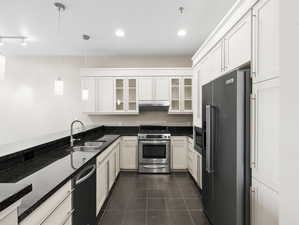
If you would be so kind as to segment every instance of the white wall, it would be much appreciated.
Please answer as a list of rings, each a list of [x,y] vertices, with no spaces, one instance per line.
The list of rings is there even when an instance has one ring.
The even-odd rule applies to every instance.
[[[281,129],[280,160],[280,205],[280,225],[295,225],[299,224],[299,196],[298,192],[299,188],[299,110],[299,91],[298,93],[299,78],[298,65],[299,59],[298,55],[299,51],[299,46],[298,42],[299,38],[299,15],[298,11],[299,7],[299,1],[295,0],[280,0],[280,45],[281,89],[281,108],[280,119]]]
[[[180,121],[187,122],[192,120],[191,115],[182,119],[162,113],[155,114],[156,116],[152,116],[147,113],[134,117],[129,117],[125,116],[121,117],[109,116],[102,117],[98,116],[90,118],[81,113],[80,102],[80,85],[79,68],[84,66],[89,67],[170,67],[191,66],[190,57],[89,57],[85,59],[82,57],[58,57],[53,56],[45,57],[15,57],[11,56],[6,58],[6,71],[5,80],[0,82],[0,121],[1,127],[0,144],[4,144],[62,131],[69,129],[70,122],[75,119],[80,119],[86,122],[86,124],[97,123],[106,123],[118,124],[127,120],[131,125],[134,121],[152,122],[151,120],[167,121],[169,123]],[[64,96],[54,96],[54,81],[57,77],[61,77],[64,82]]]

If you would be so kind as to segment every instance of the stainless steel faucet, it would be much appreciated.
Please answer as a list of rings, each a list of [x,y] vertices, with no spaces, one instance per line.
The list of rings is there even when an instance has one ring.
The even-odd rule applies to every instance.
[[[75,139],[73,136],[73,132],[74,124],[79,123],[81,124],[82,128],[86,128],[85,127],[84,123],[79,120],[74,120],[71,124],[71,129],[70,140],[70,144],[72,148],[74,146],[74,142],[76,141],[80,141],[80,139]]]

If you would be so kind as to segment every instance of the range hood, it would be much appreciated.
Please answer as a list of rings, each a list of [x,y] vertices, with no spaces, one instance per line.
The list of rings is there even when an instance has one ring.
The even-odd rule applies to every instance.
[[[169,101],[159,101],[156,100],[152,101],[140,101],[139,104],[139,111],[168,111],[169,109]]]

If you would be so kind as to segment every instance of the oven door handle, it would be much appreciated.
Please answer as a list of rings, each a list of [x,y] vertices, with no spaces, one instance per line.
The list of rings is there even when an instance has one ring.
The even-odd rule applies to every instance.
[[[140,144],[151,144],[155,145],[164,144],[169,144],[169,141],[139,141]]]

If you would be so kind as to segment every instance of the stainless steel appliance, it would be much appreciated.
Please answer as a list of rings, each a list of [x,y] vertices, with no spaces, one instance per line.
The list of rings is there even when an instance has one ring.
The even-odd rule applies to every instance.
[[[203,135],[204,139],[202,157],[203,155],[203,197],[204,211],[212,225],[248,225],[250,220],[250,203],[249,199],[250,175],[249,124],[251,83],[249,70],[239,70],[223,76],[203,86],[202,115]]]
[[[194,127],[194,144],[195,150],[197,150],[200,154],[202,151],[203,140],[202,129],[198,127]]]
[[[79,174],[74,178],[73,183],[74,187],[73,198],[73,208],[74,206],[73,223],[75,225],[96,225],[96,162],[94,159],[92,162],[79,172]]]
[[[170,139],[171,135],[170,134],[165,127],[159,126],[140,126],[138,137],[138,169],[140,173],[170,173]]]

